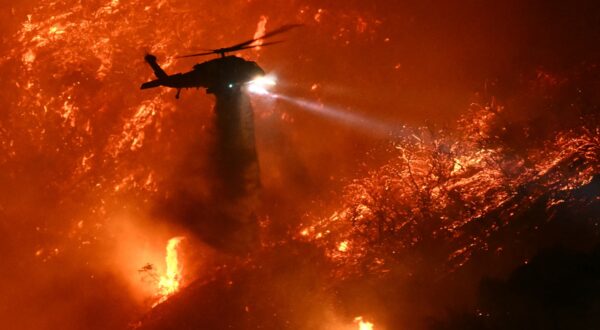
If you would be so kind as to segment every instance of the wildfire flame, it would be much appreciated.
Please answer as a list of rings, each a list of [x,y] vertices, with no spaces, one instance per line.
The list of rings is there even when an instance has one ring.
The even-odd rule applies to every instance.
[[[373,330],[374,328],[374,324],[370,322],[364,320],[362,316],[359,316],[354,319],[354,323],[358,324],[358,329],[361,330]]]
[[[302,224],[297,238],[310,241],[324,248],[328,256],[338,267],[336,276],[363,276],[365,268],[374,273],[384,274],[389,272],[393,264],[405,262],[413,251],[432,244],[450,244],[444,269],[450,272],[465,265],[477,251],[502,250],[504,242],[487,239],[503,228],[521,221],[527,227],[523,213],[535,203],[545,203],[548,211],[567,200],[574,203],[588,203],[575,196],[565,199],[572,191],[589,183],[597,172],[600,156],[597,129],[584,127],[570,132],[560,132],[554,141],[532,149],[524,156],[507,156],[503,142],[489,133],[497,122],[502,108],[476,105],[459,121],[462,127],[451,135],[439,130],[434,137],[426,128],[416,128],[413,134],[399,137],[392,150],[397,156],[386,165],[347,186],[345,194],[341,199],[341,207],[330,216],[311,219],[313,225]],[[425,232],[421,228],[426,224],[430,229]]]
[[[262,15],[257,25],[257,29],[253,37],[254,38],[259,38],[265,35],[266,27],[267,22],[268,20],[267,16]],[[262,43],[263,45],[263,40],[259,40],[252,44],[258,46],[257,48],[256,46],[256,51],[260,50]]]
[[[158,285],[158,292],[159,300],[155,303],[153,307],[167,300],[172,295],[178,291],[181,283],[181,277],[182,268],[179,263],[177,249],[180,243],[185,237],[174,237],[169,240],[166,247],[166,271],[164,275],[160,277]]]

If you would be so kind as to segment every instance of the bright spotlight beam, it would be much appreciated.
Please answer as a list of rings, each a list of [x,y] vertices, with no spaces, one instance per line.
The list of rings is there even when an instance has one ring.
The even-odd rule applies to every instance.
[[[269,90],[278,83],[273,75],[266,75],[257,78],[247,83],[247,91],[253,94],[273,99],[281,100],[289,103],[300,109],[334,120],[343,124],[351,126],[373,135],[387,136],[405,133],[406,126],[390,123],[375,119],[337,107],[327,106],[321,103],[316,102],[301,98],[292,97],[276,93]]]
[[[254,94],[263,95],[270,95],[269,89],[276,85],[276,77],[269,75],[258,77],[251,81],[247,83],[247,89],[250,93]]]
[[[295,98],[279,94],[269,93],[266,95],[292,104],[301,109],[306,110],[314,114],[326,117],[340,123],[351,126],[371,134],[385,136],[401,134],[406,128],[405,126],[386,122],[368,117],[357,113],[350,112],[346,109],[330,106],[300,98]]]

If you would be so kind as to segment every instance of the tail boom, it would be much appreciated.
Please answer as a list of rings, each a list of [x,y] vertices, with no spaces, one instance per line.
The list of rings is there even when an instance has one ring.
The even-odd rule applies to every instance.
[[[150,66],[154,72],[155,76],[159,79],[164,79],[168,76],[166,72],[158,65],[156,56],[155,56],[151,54],[147,54],[145,57],[145,60]]]
[[[162,81],[159,79],[155,80],[153,80],[142,84],[141,87],[141,89],[147,89],[157,87],[163,85]]]

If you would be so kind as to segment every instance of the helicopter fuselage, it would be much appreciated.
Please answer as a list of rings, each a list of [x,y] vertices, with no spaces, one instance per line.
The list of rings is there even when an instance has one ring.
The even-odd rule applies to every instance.
[[[179,73],[168,75],[160,68],[156,61],[156,57],[152,55],[147,55],[145,59],[153,69],[157,79],[143,84],[140,89],[144,89],[162,86],[179,89],[190,88],[206,88],[208,93],[213,93],[229,89],[239,88],[245,84],[265,74],[263,70],[254,62],[235,56],[225,56],[194,65],[193,70],[183,73]]]

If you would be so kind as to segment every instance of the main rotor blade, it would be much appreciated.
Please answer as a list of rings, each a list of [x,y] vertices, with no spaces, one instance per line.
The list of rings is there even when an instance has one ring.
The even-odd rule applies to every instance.
[[[241,43],[225,48],[221,49],[226,51],[227,52],[234,51],[242,47],[249,45],[259,40],[262,40],[288,31],[295,28],[302,26],[302,24],[286,24],[288,25],[281,26],[281,27],[263,35],[257,38],[245,41]]]
[[[213,54],[217,54],[216,53],[215,51],[212,51],[208,52],[198,53],[185,55],[179,56],[174,57],[176,58],[184,58],[200,56],[204,56]]]
[[[185,58],[192,57],[209,55],[214,54],[223,54],[239,50],[271,45],[276,44],[282,42],[282,41],[271,42],[260,45],[252,45],[254,42],[268,38],[288,31],[295,28],[302,26],[302,24],[288,24],[281,27],[263,35],[260,37],[253,39],[228,47],[217,49],[210,51],[174,57],[177,58]]]
[[[237,50],[241,50],[246,49],[256,48],[260,47],[273,45],[285,42],[283,41],[274,41],[272,42],[265,43],[258,45],[260,44],[254,45],[245,46],[241,47],[238,47]]]
[[[285,42],[283,41],[274,41],[272,42],[265,43],[258,45],[252,45],[240,47],[236,48],[236,52],[238,50],[242,50],[267,46],[273,45]],[[220,50],[217,50],[213,51],[201,53],[193,54],[178,56],[174,57],[176,58],[184,58],[202,56],[214,54],[220,54]]]

